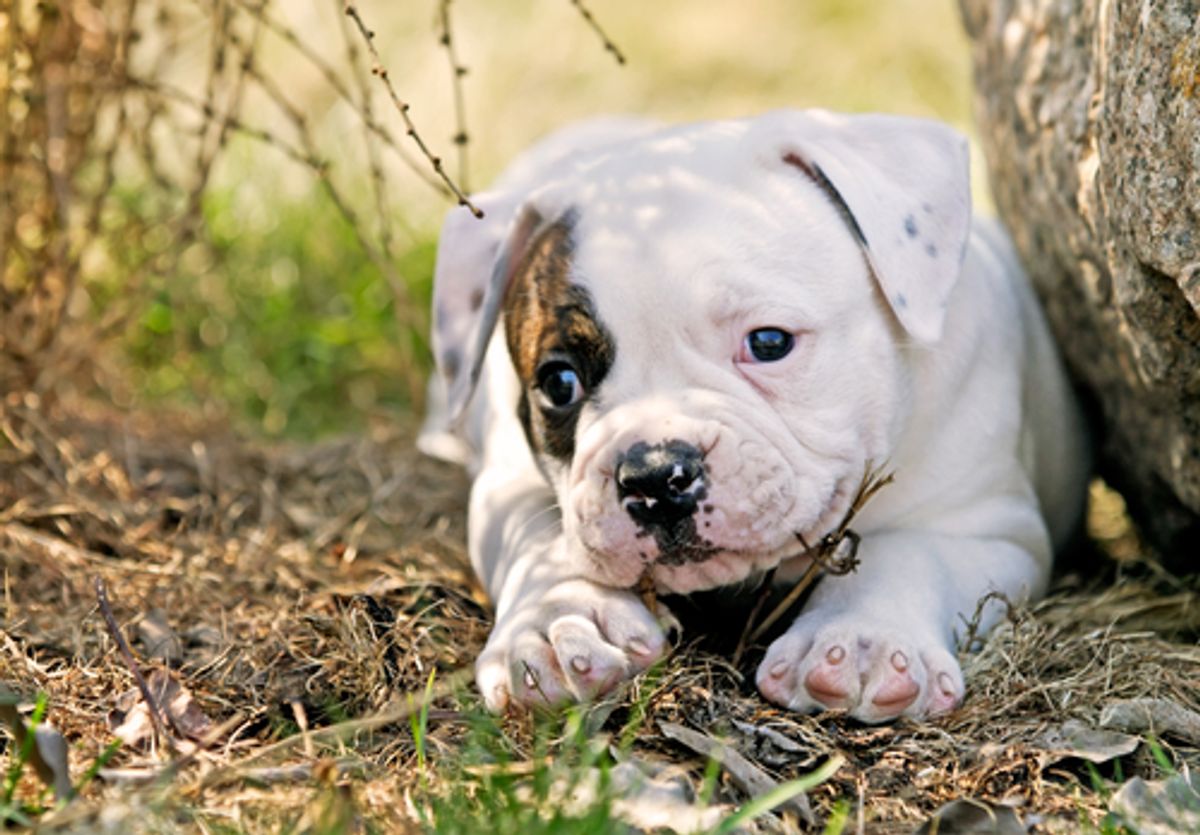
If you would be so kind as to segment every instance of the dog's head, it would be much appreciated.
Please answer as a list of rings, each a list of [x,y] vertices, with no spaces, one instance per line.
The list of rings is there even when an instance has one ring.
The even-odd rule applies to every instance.
[[[737,582],[797,551],[797,533],[814,542],[842,521],[869,461],[885,462],[904,427],[911,391],[905,356],[909,344],[937,342],[967,241],[970,213],[966,144],[953,130],[924,120],[811,112],[777,112],[753,120],[704,124],[651,133],[558,163],[536,187],[484,197],[496,210],[485,222],[451,216],[441,242],[435,351],[449,387],[451,411],[461,411],[470,396],[498,320],[521,387],[519,414],[535,456],[556,491],[567,541],[588,576],[605,584],[629,588],[649,569],[661,591],[686,592]]]

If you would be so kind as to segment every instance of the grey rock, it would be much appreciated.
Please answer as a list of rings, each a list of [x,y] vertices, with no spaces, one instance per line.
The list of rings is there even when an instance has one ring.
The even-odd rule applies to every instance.
[[[1099,408],[1102,474],[1123,493],[1137,524],[1170,565],[1188,572],[1200,569],[1200,2],[1189,0],[1119,3],[1108,0],[960,0],[964,21],[973,42],[977,117],[997,209],[1010,229],[1074,375]]]

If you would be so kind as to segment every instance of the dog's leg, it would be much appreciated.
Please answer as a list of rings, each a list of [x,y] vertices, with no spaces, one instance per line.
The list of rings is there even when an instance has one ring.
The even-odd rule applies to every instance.
[[[663,629],[634,593],[606,588],[584,579],[568,558],[554,493],[537,470],[518,427],[512,437],[488,439],[492,457],[473,482],[469,509],[470,547],[473,563],[496,607],[496,623],[476,666],[477,683],[490,710],[502,710],[511,703],[520,705],[549,704],[592,698],[659,659],[667,648]]]
[[[955,633],[962,634],[983,598],[996,591],[1015,603],[1043,591],[1049,567],[1049,539],[1034,517],[1023,527],[1032,534],[1023,540],[988,539],[904,530],[864,536],[859,551],[861,563],[856,573],[824,578],[792,627],[771,645],[757,673],[758,688],[769,700],[798,711],[843,709],[864,722],[885,721],[899,716],[926,717],[949,711],[963,700],[963,676],[955,655]],[[1006,611],[1002,601],[993,601],[983,609],[981,635]]]

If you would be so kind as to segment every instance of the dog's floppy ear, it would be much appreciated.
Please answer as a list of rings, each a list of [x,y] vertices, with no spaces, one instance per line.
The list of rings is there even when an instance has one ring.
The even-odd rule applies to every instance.
[[[926,344],[941,338],[949,296],[960,273],[970,230],[971,208],[968,147],[964,137],[945,125],[925,119],[879,115],[839,115],[821,111],[791,111],[768,114],[758,124],[772,136],[773,165],[782,162],[800,169],[819,184],[846,214],[848,223],[862,245],[866,259],[897,319],[911,336]]]
[[[622,117],[607,117],[576,123],[541,140],[513,161],[491,191],[471,198],[485,213],[481,220],[459,206],[447,213],[440,236],[434,285],[432,345],[442,384],[431,381],[428,426],[431,434],[451,427],[461,416],[475,388],[490,339],[501,310],[505,289],[525,250],[542,224],[538,212],[531,208],[535,194],[546,195],[550,185],[571,169],[574,154],[649,133],[656,125],[644,120]]]
[[[502,310],[505,292],[517,267],[535,234],[543,225],[541,214],[530,203],[516,208],[514,199],[498,195],[482,195],[474,200],[485,209],[485,218],[480,221],[464,210],[452,210],[446,218],[440,239],[434,286],[433,350],[447,393],[447,416],[452,424],[462,415],[477,385],[489,343]]]

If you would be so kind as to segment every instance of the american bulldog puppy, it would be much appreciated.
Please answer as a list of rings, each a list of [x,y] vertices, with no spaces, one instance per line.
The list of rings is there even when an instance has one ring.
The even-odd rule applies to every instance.
[[[487,217],[452,209],[442,231],[435,282],[434,349],[439,370],[421,446],[470,468],[469,552],[495,607],[497,620],[476,668],[478,686],[491,709],[592,698],[651,664],[666,651],[663,628],[632,589],[647,577],[659,593],[687,593],[747,582],[776,567],[776,582],[793,582],[809,562],[799,541],[817,542],[841,523],[871,461],[896,475],[855,517],[860,565],[854,573],[821,580],[792,626],[769,647],[755,678],[764,698],[797,711],[841,708],[864,722],[937,715],[961,703],[965,684],[955,653],[956,635],[991,591],[1018,602],[1044,592],[1054,551],[1078,522],[1089,463],[1082,423],[1042,315],[1003,231],[971,217],[967,142],[949,127],[922,119],[813,110],[662,128],[634,120],[606,120],[571,127],[527,151],[479,202]],[[996,622],[1003,606],[984,607],[982,628]]]

